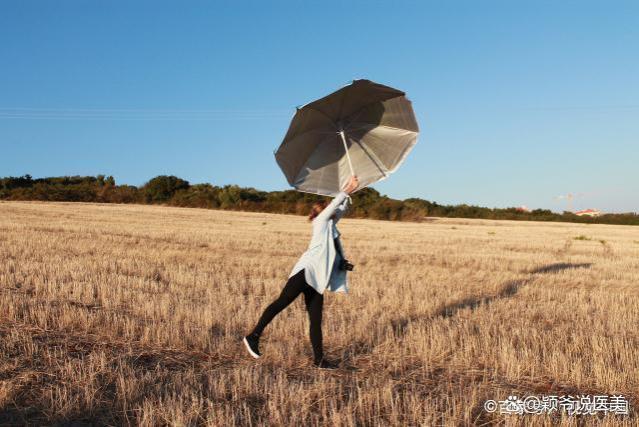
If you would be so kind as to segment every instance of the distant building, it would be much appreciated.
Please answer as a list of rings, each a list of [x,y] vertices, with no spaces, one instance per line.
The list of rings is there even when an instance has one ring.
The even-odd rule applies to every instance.
[[[575,215],[580,216],[584,216],[597,217],[601,215],[601,213],[599,210],[593,209],[585,209],[587,210],[583,210],[575,212],[574,213]]]
[[[526,206],[524,205],[519,207],[518,208],[517,206],[516,211],[521,212],[528,212],[532,211]]]

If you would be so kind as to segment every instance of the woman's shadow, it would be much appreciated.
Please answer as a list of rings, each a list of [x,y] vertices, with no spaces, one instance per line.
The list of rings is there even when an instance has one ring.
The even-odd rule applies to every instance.
[[[455,316],[459,311],[467,309],[474,310],[481,306],[485,306],[490,304],[495,301],[513,296],[518,292],[521,287],[526,285],[534,280],[537,275],[544,274],[554,274],[563,271],[573,269],[586,269],[591,267],[593,263],[556,263],[547,265],[528,271],[528,276],[524,278],[510,281],[503,284],[496,294],[473,296],[447,304],[438,309],[434,313],[427,315],[415,315],[401,316],[391,320],[391,326],[395,337],[399,339],[406,336],[410,324],[429,322],[439,318],[449,318]],[[346,356],[343,361],[347,369],[357,369],[350,365],[355,358],[362,355],[370,353],[379,343],[374,342],[370,344],[359,341],[346,348],[344,352]]]

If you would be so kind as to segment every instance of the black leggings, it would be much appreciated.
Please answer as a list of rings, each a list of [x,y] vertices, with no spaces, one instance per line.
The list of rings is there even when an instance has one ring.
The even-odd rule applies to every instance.
[[[268,306],[260,318],[251,334],[261,335],[264,329],[276,315],[288,306],[298,297],[300,293],[304,293],[306,308],[308,312],[310,321],[310,338],[313,350],[315,361],[321,360],[323,356],[321,323],[322,319],[323,295],[319,293],[312,287],[306,283],[304,269],[289,278],[279,297]]]

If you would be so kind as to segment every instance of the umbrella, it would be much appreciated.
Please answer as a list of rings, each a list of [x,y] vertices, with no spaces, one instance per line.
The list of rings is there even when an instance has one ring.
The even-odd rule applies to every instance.
[[[297,108],[284,140],[275,152],[276,161],[284,173],[289,184],[300,191],[323,195],[334,196],[340,191],[352,175],[357,175],[360,183],[358,190],[386,178],[398,169],[416,142],[419,130],[411,104],[402,91],[367,80],[354,80],[352,83],[323,98]]]

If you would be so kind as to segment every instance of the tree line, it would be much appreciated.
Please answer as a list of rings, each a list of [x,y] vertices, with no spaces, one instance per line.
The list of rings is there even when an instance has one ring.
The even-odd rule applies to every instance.
[[[325,197],[290,190],[269,192],[235,185],[216,186],[209,184],[192,184],[178,177],[163,175],[153,178],[140,187],[128,185],[117,185],[113,176],[65,176],[33,179],[29,174],[19,177],[0,178],[0,200],[22,200],[113,203],[160,204],[173,206],[307,215],[312,203]],[[399,200],[390,198],[371,188],[366,188],[352,194],[353,204],[347,213],[349,217],[407,221],[419,221],[428,216],[437,217],[546,221],[635,225],[639,225],[639,215],[635,213],[606,214],[595,218],[577,216],[570,212],[556,213],[549,210],[537,209],[527,212],[514,208],[490,208],[466,205],[443,205],[418,198]]]

